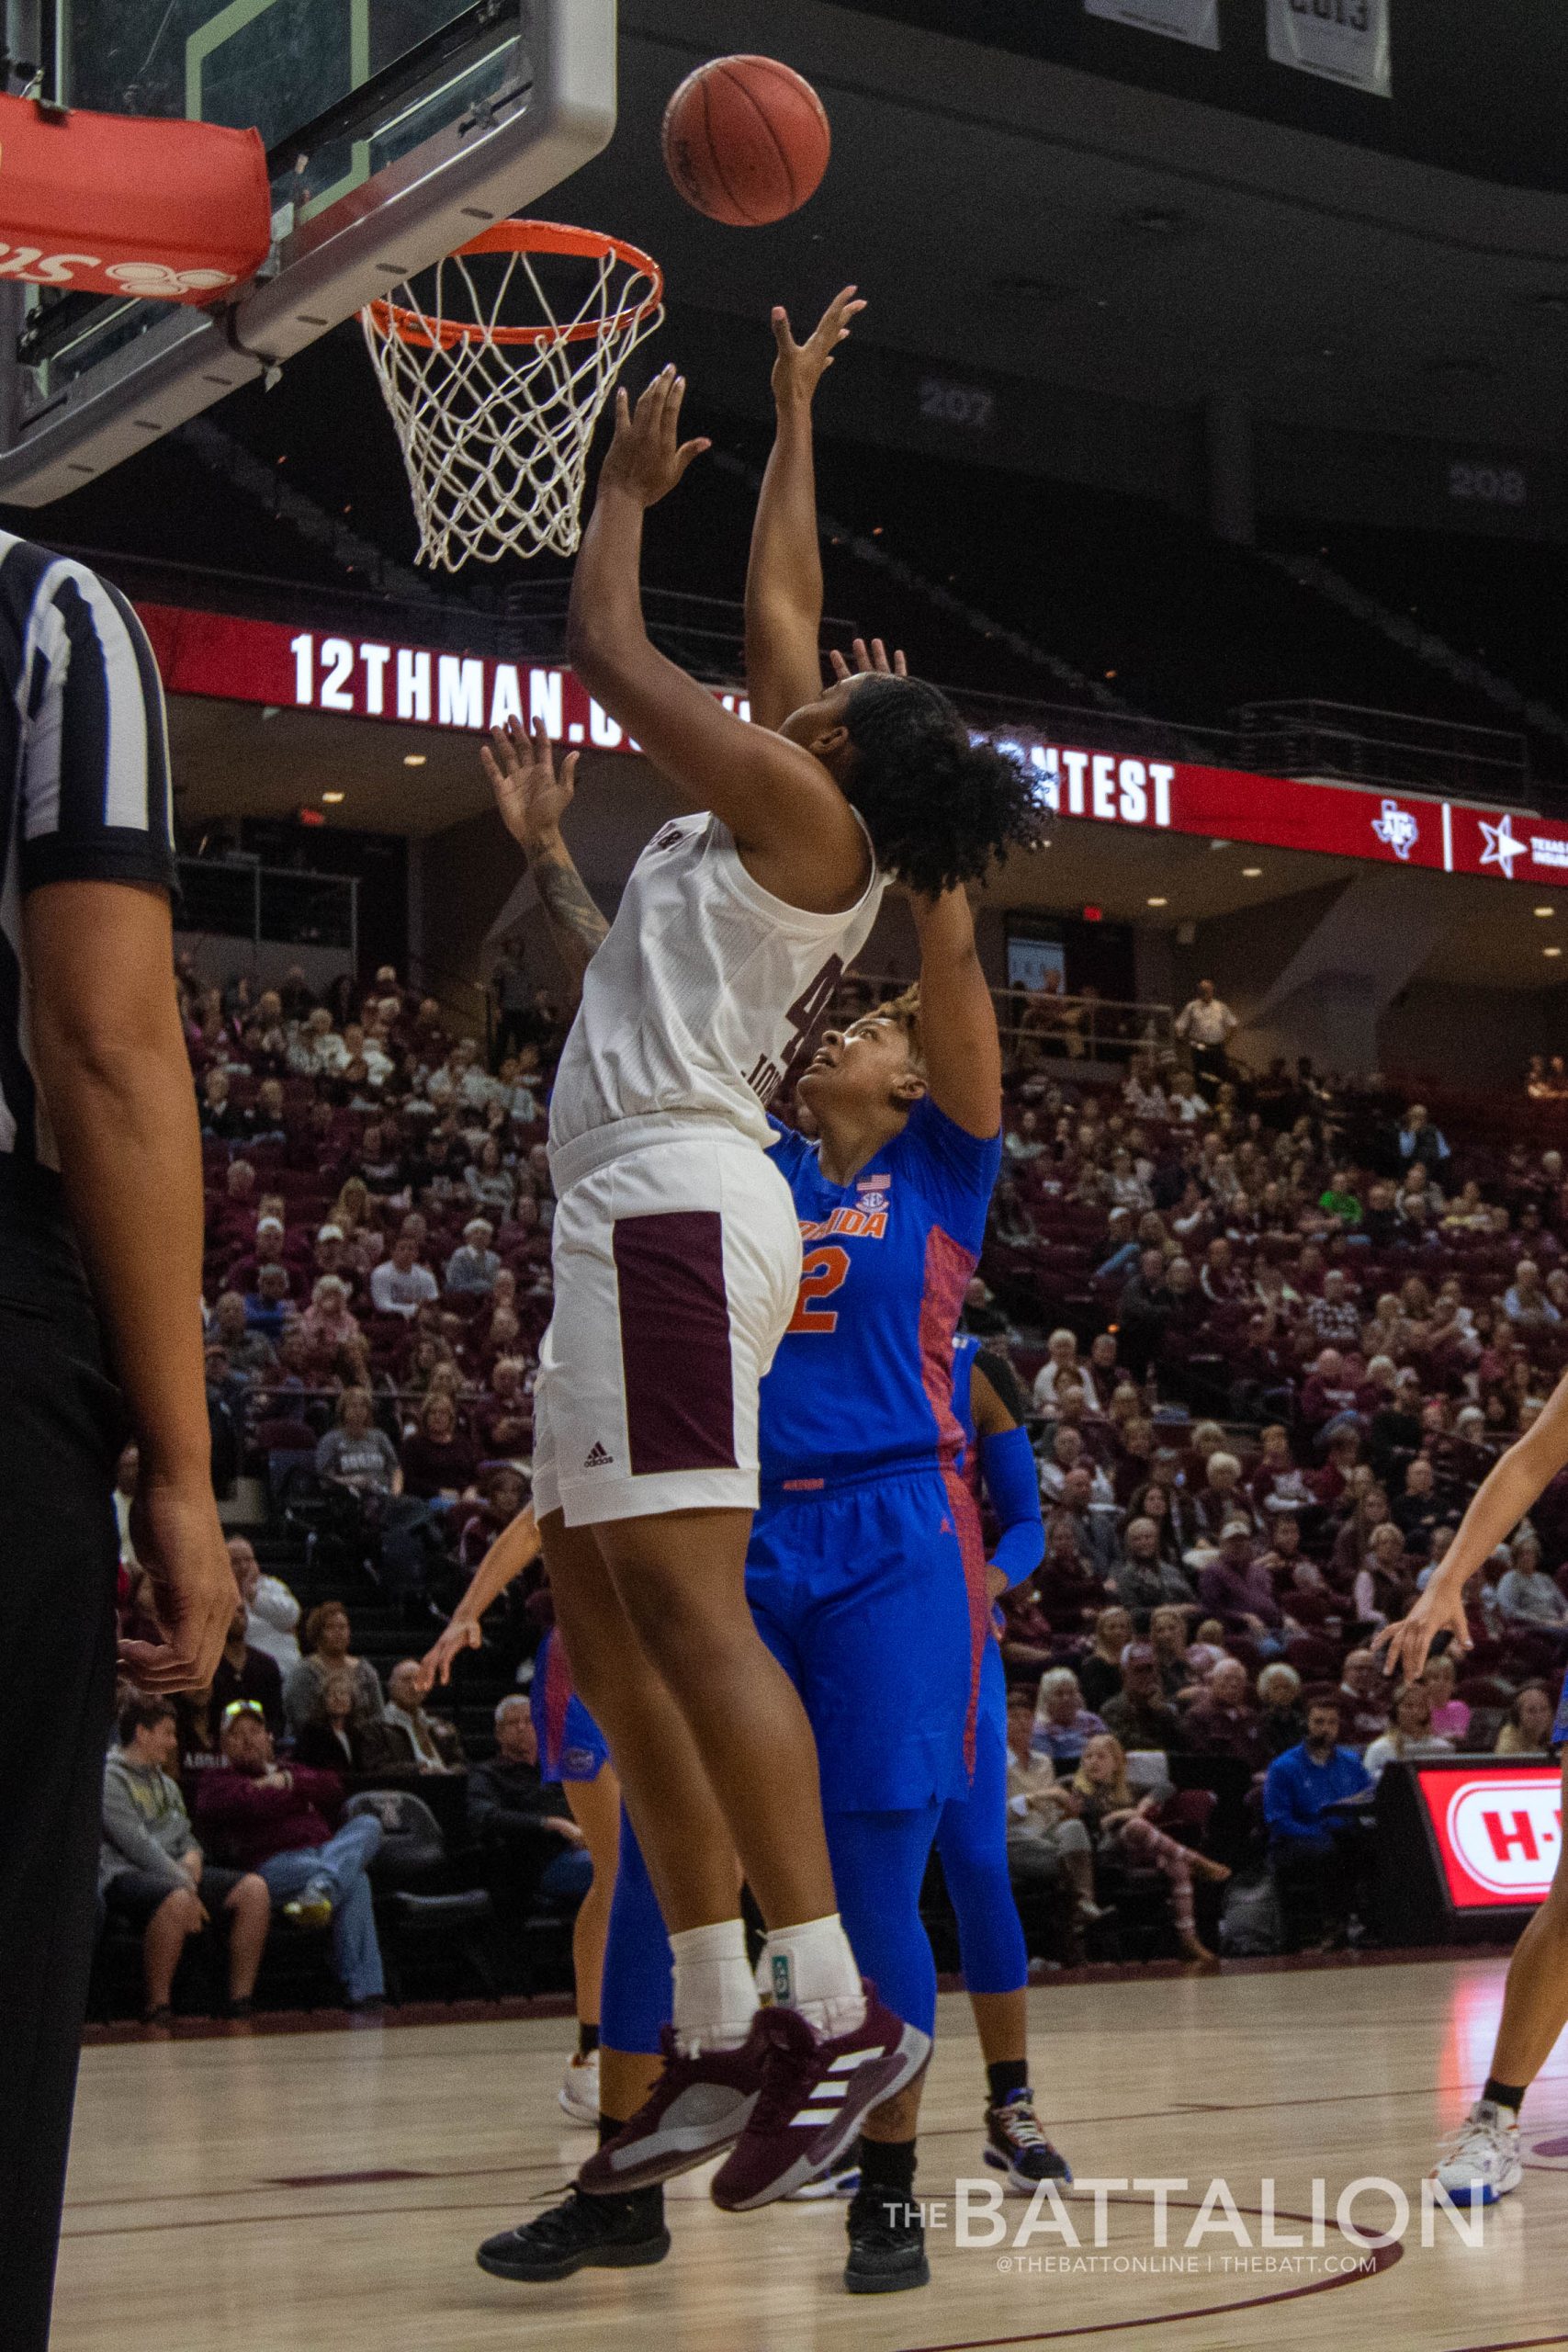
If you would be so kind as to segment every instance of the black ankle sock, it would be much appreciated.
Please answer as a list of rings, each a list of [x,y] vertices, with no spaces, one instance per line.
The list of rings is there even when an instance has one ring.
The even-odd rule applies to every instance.
[[[1511,2110],[1517,2119],[1527,2086],[1507,2085],[1488,2077],[1483,2095],[1483,2098]]]
[[[906,2142],[889,2143],[869,2140],[862,2134],[856,2151],[861,2172],[862,2191],[875,2191],[889,2199],[912,2199],[916,2164],[917,2143],[913,2138]]]
[[[660,2183],[647,2188],[617,2192],[627,2205],[647,2218],[651,2227],[662,2222],[663,2213],[663,2190]],[[598,2124],[598,2143],[601,2148],[625,2130],[624,2120],[612,2118],[601,2112]]]
[[[1028,2060],[998,2062],[987,2067],[990,2106],[1001,2106],[1013,2093],[1029,2087]]]
[[[578,2029],[578,2055],[583,2058],[598,2050],[600,2043],[600,2030],[597,2024],[580,2023]]]

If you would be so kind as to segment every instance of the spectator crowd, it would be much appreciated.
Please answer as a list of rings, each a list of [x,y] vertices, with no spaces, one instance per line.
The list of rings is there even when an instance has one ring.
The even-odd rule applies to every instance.
[[[1003,1172],[965,1321],[1011,1368],[1036,1450],[1047,1533],[1041,1569],[1006,1598],[1000,1641],[1010,1685],[1010,1842],[1021,1901],[1043,1951],[1122,1950],[1140,1905],[1194,1958],[1266,1860],[1291,1941],[1366,1931],[1369,1792],[1392,1759],[1461,1747],[1543,1752],[1568,1646],[1568,1477],[1559,1479],[1475,1589],[1469,1655],[1433,1659],[1420,1685],[1394,1691],[1366,1646],[1430,1577],[1481,1477],[1538,1413],[1568,1357],[1568,1196],[1551,1101],[1427,1107],[1379,1079],[1351,1085],[1281,1060],[1250,1079],[1228,1058],[1235,1017],[1207,982],[1183,1010],[1163,1058],[1151,1043],[1109,1070],[1044,999],[1011,1023]],[[396,1609],[419,1647],[526,1497],[538,1343],[550,1312],[547,1093],[564,1028],[557,1006],[512,984],[496,1061],[389,969],[319,1001],[298,970],[276,989],[209,986],[187,967],[179,975],[207,1169],[207,1374],[217,1491],[260,1479],[272,1518]],[[259,1932],[329,1917],[348,1997],[376,1998],[373,1831],[343,1821],[347,1783],[468,1770],[448,1726],[421,1708],[402,1667],[383,1685],[338,1602],[307,1617],[237,1537],[235,1623],[211,1691],[123,1722],[106,1791],[105,1902],[143,1933],[147,2007],[161,2012],[186,1938],[224,1927],[231,2001],[250,1998]],[[477,1770],[476,1839],[539,1860],[541,1833],[523,1722]],[[524,1669],[549,1614],[536,1571],[486,1619],[487,1642],[508,1673]],[[122,1618],[130,1631],[147,1609],[125,1521],[122,1476]]]

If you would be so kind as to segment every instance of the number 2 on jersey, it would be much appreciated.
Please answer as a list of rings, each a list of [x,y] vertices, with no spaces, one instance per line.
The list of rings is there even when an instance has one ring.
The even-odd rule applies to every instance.
[[[787,1329],[789,1334],[831,1334],[837,1328],[838,1311],[825,1309],[821,1303],[838,1292],[847,1279],[851,1262],[848,1250],[839,1245],[811,1249],[804,1255],[802,1278],[795,1314]]]

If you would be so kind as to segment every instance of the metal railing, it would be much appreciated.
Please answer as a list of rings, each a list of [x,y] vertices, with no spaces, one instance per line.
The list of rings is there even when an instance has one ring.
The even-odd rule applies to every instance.
[[[1006,1060],[1014,1077],[1053,1062],[1112,1061],[1128,1063],[1144,1055],[1163,1065],[1176,1053],[1175,1012],[1169,1004],[1106,999],[1091,989],[1075,996],[1010,986],[990,989]],[[911,985],[908,978],[855,972],[848,976],[832,1001],[829,1023],[840,1026]]]
[[[1236,711],[1239,762],[1246,768],[1288,776],[1329,776],[1360,784],[1410,790],[1423,786],[1448,794],[1517,804],[1531,792],[1528,741],[1522,732],[1423,718],[1408,714],[1311,699],[1250,704]]]
[[[254,857],[238,855],[216,859],[180,858],[176,860],[181,900],[176,918],[178,929],[220,938],[247,940],[257,950],[262,944],[308,946],[339,951],[357,966],[358,883],[356,877],[265,866]]]

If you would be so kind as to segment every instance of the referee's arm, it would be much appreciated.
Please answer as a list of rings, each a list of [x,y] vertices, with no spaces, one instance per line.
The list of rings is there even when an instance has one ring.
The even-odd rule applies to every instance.
[[[122,1663],[142,1687],[158,1691],[203,1687],[212,1679],[236,1596],[211,1487],[201,1311],[203,1198],[198,1118],[174,988],[168,788],[161,686],[134,616],[95,581],[85,585],[96,629],[69,604],[64,642],[56,639],[24,760],[26,825],[20,873],[33,1062],[71,1216],[141,1459],[132,1519],[137,1558],[153,1577],[164,1643],[122,1645]]]

